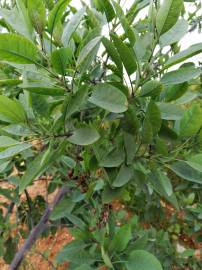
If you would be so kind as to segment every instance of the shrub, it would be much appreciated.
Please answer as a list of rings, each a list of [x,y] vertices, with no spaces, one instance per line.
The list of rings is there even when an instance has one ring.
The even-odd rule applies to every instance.
[[[186,266],[195,269],[201,268],[201,262],[194,257],[197,242],[201,241],[201,227],[202,207],[201,203],[202,161],[201,147],[202,143],[201,70],[200,63],[190,62],[192,57],[202,52],[202,43],[195,44],[185,50],[181,50],[179,43],[191,26],[191,31],[200,25],[200,1],[195,1],[195,11],[190,15],[186,2],[194,2],[178,0],[150,1],[145,0],[133,1],[129,10],[125,10],[120,1],[106,0],[91,0],[91,6],[82,1],[83,8],[78,11],[71,0],[48,1],[36,0],[15,0],[11,4],[3,3],[1,9],[0,58],[1,62],[0,71],[0,170],[2,181],[12,184],[15,188],[1,188],[0,193],[10,201],[4,204],[8,211],[1,215],[1,254],[12,269],[18,269],[25,256],[40,235],[54,234],[56,228],[62,225],[69,229],[75,240],[60,250],[56,257],[55,265],[70,261],[69,269],[81,270],[100,269],[105,266],[109,269],[140,270],[185,269]],[[38,196],[34,199],[29,196],[28,187],[38,180],[43,178],[48,182],[47,193],[57,192],[55,199],[47,206],[46,198]],[[17,253],[18,235],[13,236],[12,229],[24,223],[28,224],[29,232],[20,230],[27,240]],[[18,218],[16,223],[9,221],[15,205],[18,210]],[[185,251],[181,254],[174,245],[186,242]],[[148,12],[144,19],[138,19],[139,13],[148,6]],[[22,202],[21,197],[24,192],[27,200]]]

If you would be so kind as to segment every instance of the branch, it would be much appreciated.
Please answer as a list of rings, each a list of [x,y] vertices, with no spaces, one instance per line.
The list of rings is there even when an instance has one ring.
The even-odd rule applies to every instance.
[[[53,201],[51,204],[49,204],[39,222],[33,229],[30,234],[28,238],[25,242],[21,249],[17,252],[9,268],[9,270],[17,270],[22,262],[26,254],[31,248],[33,246],[37,239],[44,230],[51,214],[55,206],[57,205],[67,192],[69,192],[69,188],[67,187],[62,187],[58,192]]]

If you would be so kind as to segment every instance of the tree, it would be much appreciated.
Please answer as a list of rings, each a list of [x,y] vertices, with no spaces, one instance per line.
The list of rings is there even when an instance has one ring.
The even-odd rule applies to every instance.
[[[0,50],[0,84],[1,88],[0,103],[0,172],[3,180],[15,185],[15,189],[0,189],[0,193],[11,202],[7,206],[7,213],[1,215],[1,253],[6,262],[10,263],[10,269],[18,269],[27,253],[41,233],[55,233],[52,228],[62,224],[69,228],[76,240],[64,247],[57,256],[56,261],[59,264],[70,260],[70,269],[81,270],[99,269],[104,265],[110,269],[135,270],[153,270],[170,269],[175,266],[184,268],[188,263],[186,257],[191,257],[190,264],[194,269],[200,269],[201,263],[194,259],[194,247],[190,248],[183,254],[177,254],[172,241],[178,240],[183,234],[190,235],[200,231],[201,207],[202,161],[201,146],[202,138],[201,75],[202,71],[200,65],[188,60],[202,52],[202,43],[196,44],[181,52],[179,41],[187,33],[196,13],[188,16],[187,3],[193,1],[173,0],[156,1],[138,0],[132,1],[130,9],[125,11],[120,0],[92,0],[89,6],[82,0],[83,9],[77,10],[71,0],[48,1],[36,0],[15,0],[10,4],[5,2],[0,10],[1,17]],[[12,237],[9,218],[15,204],[20,214],[22,211],[21,196],[24,192],[26,196],[28,209],[26,214],[29,231],[25,245],[17,251],[18,236]],[[53,202],[45,208],[44,197],[40,202],[39,209],[43,204],[44,213],[35,211],[35,205],[26,189],[42,176],[49,177],[48,192],[59,190]],[[146,6],[149,12],[144,19],[138,20],[138,15]],[[19,171],[14,177],[11,173],[14,167]],[[171,219],[167,218],[168,210],[172,209]],[[115,211],[114,202],[122,207]],[[179,217],[181,212],[185,215],[182,221]],[[24,223],[20,216],[18,222]],[[196,12],[201,6],[196,5]]]

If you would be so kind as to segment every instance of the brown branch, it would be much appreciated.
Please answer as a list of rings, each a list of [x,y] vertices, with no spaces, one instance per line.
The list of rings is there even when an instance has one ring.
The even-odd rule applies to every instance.
[[[51,214],[55,206],[57,205],[67,192],[69,192],[69,188],[65,187],[62,187],[58,192],[53,201],[51,204],[49,204],[39,222],[33,229],[30,234],[28,238],[25,242],[21,249],[17,252],[9,268],[9,270],[17,270],[22,262],[26,254],[31,248],[36,241],[37,239],[44,230]]]

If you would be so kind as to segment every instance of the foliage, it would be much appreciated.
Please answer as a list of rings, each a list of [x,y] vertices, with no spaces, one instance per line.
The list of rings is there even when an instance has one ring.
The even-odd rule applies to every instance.
[[[70,190],[53,210],[50,217],[49,226],[43,234],[54,233],[54,228],[63,225],[69,229],[75,240],[63,248],[57,255],[55,264],[59,265],[67,261],[71,262],[68,269],[79,270],[101,269],[105,265],[108,269],[135,270],[153,270],[186,269],[201,269],[201,262],[193,255],[201,238],[202,205],[201,201],[202,167],[202,107],[201,100],[202,70],[199,62],[193,62],[191,57],[199,55],[202,51],[202,43],[196,44],[182,51],[180,47],[180,41],[187,32],[197,26],[200,21],[197,14],[201,7],[199,1],[167,0],[161,1],[133,0],[129,10],[125,10],[120,0],[92,0],[89,6],[82,0],[83,9],[77,10],[72,0],[49,1],[15,0],[10,3],[2,1],[0,13],[0,173],[2,181],[14,185],[15,189],[7,188],[0,188],[0,194],[10,202],[2,205],[7,208],[7,214],[0,214],[0,254],[10,264],[17,249],[18,236],[13,237],[12,230],[20,224],[26,223],[30,231],[38,222],[45,208],[45,198],[39,196],[33,200],[26,189],[41,177],[49,178],[47,192],[51,193],[64,186]],[[17,223],[11,223],[9,218],[15,205],[19,213]],[[187,8],[187,2],[195,2],[196,11],[192,15]],[[184,239],[188,239],[183,254],[176,249],[176,245],[185,243]],[[145,7],[148,13],[144,19],[138,19],[139,14]],[[21,196],[25,193],[26,201],[22,203]],[[25,231],[21,234],[26,238],[30,233]],[[18,173],[13,175],[13,167]]]

